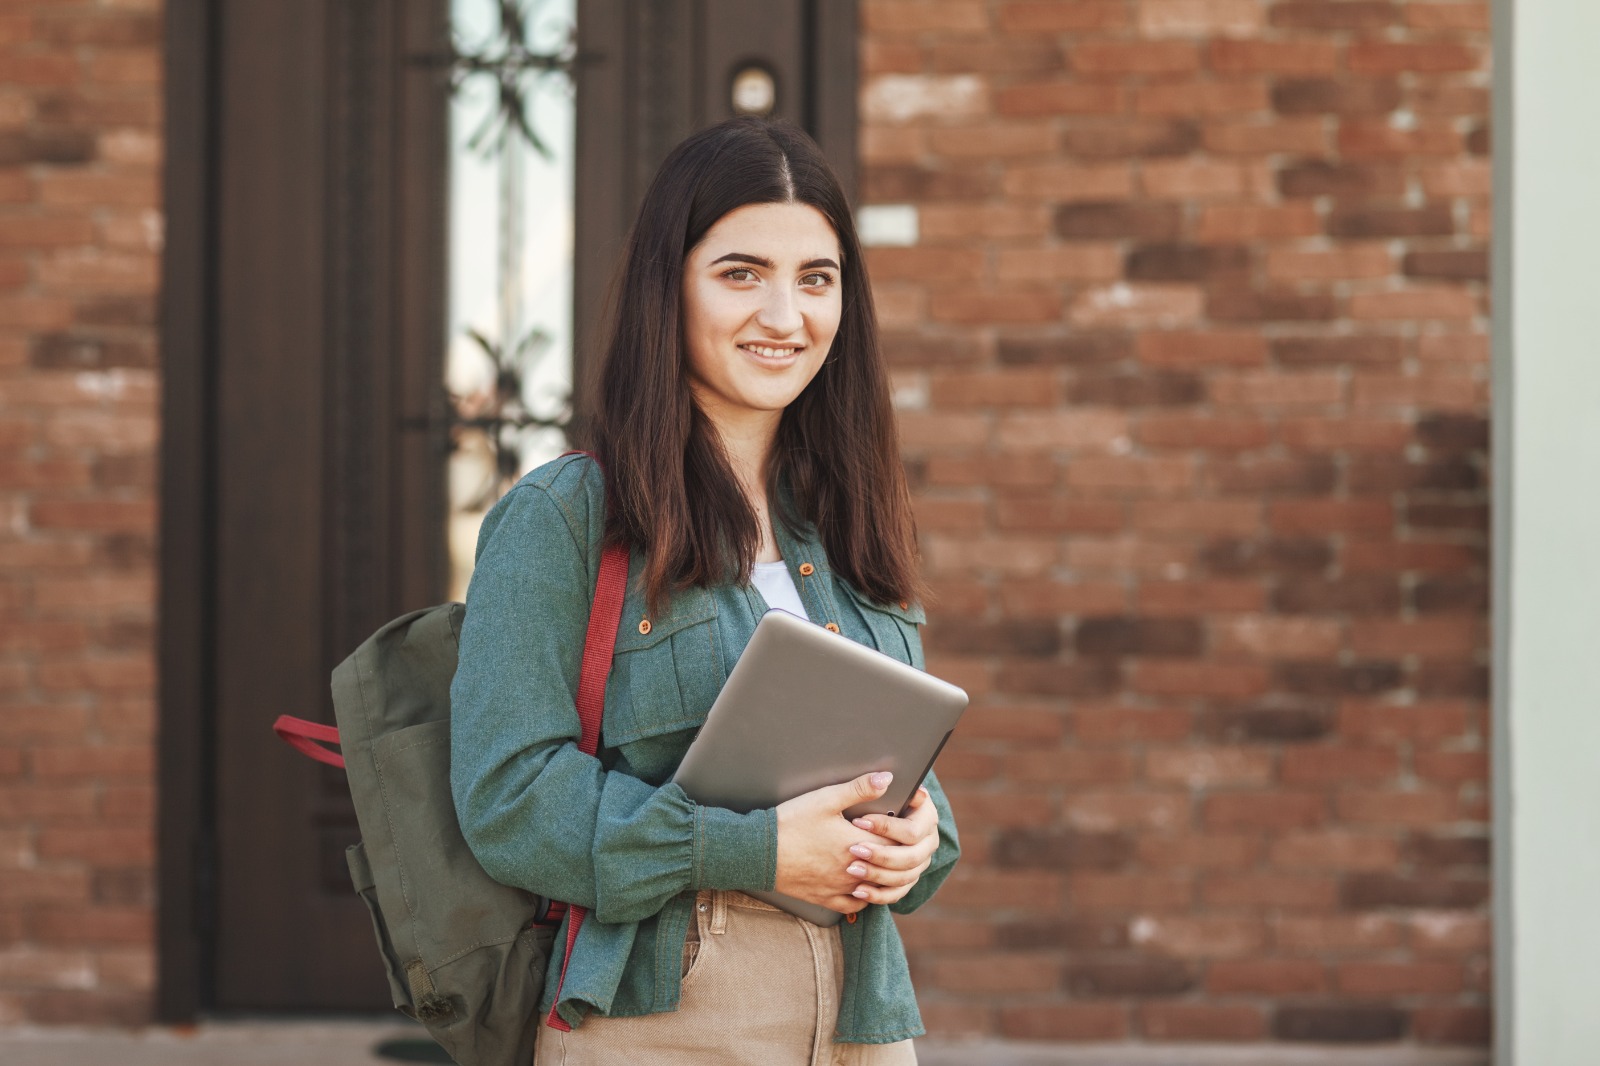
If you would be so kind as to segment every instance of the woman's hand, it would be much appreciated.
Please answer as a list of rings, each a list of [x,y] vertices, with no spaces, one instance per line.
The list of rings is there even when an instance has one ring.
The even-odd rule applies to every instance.
[[[919,789],[900,818],[876,814],[856,819],[855,826],[874,835],[876,839],[855,844],[848,849],[854,858],[845,872],[860,882],[851,894],[866,903],[890,904],[904,897],[928,868],[938,845],[938,812],[925,787]]]
[[[882,796],[892,782],[892,774],[880,771],[837,785],[824,787],[788,800],[776,807],[778,834],[775,891],[846,914],[858,912],[870,903],[880,901],[868,891],[858,896],[851,893],[865,889],[862,877],[848,872],[851,867],[866,869],[851,848],[867,848],[868,856],[905,850],[894,846],[896,838],[881,837],[843,818],[842,812],[859,803]],[[877,822],[908,822],[912,819],[890,819],[872,815]]]

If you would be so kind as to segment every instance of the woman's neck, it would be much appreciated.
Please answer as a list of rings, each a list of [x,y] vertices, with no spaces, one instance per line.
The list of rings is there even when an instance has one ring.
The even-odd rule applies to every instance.
[[[782,412],[766,412],[752,413],[753,417],[730,419],[708,411],[707,415],[718,435],[736,480],[750,504],[757,520],[760,540],[756,561],[769,562],[781,559],[771,527],[766,490],[766,474]]]

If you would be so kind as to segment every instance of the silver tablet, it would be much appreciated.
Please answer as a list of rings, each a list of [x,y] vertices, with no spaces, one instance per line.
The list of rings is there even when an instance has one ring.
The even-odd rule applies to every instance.
[[[816,788],[848,781],[865,773],[889,770],[895,780],[884,797],[846,810],[850,819],[868,813],[894,813],[908,805],[969,701],[964,690],[781,609],[766,611],[672,779],[697,803],[745,812],[772,806]],[[819,925],[836,924],[840,913],[776,893],[751,893]]]

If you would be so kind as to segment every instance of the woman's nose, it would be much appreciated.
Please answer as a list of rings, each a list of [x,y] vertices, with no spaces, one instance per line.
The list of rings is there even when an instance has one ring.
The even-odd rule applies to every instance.
[[[783,286],[773,286],[757,316],[757,322],[764,328],[777,335],[784,336],[798,331],[803,323],[796,296],[792,290]]]

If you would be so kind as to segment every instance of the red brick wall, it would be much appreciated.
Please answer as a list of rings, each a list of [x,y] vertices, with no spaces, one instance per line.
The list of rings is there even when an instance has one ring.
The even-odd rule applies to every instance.
[[[1486,588],[1488,3],[1409,0],[863,0],[863,202],[916,205],[920,241],[871,252],[930,574],[942,597],[928,624],[929,666],[970,689],[975,707],[942,763],[969,857],[927,916],[907,924],[919,986],[934,1030],[1051,1039],[1408,1039],[1428,1043],[1484,1043],[1488,1027]]]
[[[147,1016],[153,987],[154,573],[158,388],[155,319],[162,221],[160,205],[160,0],[14,1],[0,4],[0,516],[0,905],[0,1023],[134,1020]]]

